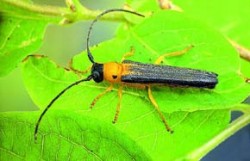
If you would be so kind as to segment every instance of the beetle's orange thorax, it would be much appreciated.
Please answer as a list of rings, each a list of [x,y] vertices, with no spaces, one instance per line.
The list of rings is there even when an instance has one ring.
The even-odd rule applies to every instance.
[[[117,83],[121,82],[121,77],[123,70],[123,65],[118,63],[112,62],[108,63],[105,63],[103,67],[103,72],[104,80],[108,81],[112,83]]]

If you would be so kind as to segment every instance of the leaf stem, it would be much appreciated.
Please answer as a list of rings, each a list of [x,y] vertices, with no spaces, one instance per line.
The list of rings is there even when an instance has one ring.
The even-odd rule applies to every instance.
[[[212,139],[205,144],[199,148],[190,153],[185,159],[185,160],[196,161],[200,160],[203,157],[209,152],[219,145],[221,143],[234,134],[242,128],[246,126],[246,125],[250,123],[250,113],[248,112],[245,113],[230,124],[227,128]]]

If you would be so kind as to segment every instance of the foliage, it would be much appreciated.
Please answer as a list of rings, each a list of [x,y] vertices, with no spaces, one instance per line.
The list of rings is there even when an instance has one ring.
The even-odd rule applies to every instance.
[[[155,1],[126,1],[129,5],[137,11],[145,14],[147,18],[140,18],[123,13],[111,13],[103,19],[122,22],[114,38],[91,49],[96,61],[101,62],[115,61],[120,62],[123,55],[130,50],[131,46],[135,48],[135,54],[127,59],[148,63],[153,63],[160,55],[181,50],[191,45],[195,47],[183,55],[166,58],[162,64],[199,69],[216,72],[219,76],[219,83],[214,90],[176,87],[153,87],[153,94],[169,124],[175,132],[171,134],[167,132],[149,100],[146,91],[141,89],[125,87],[123,91],[121,112],[117,124],[111,124],[116,109],[118,85],[111,92],[103,96],[90,111],[89,107],[93,99],[108,87],[107,83],[86,82],[71,89],[59,98],[48,112],[41,123],[37,144],[33,139],[33,133],[36,120],[41,112],[56,94],[73,82],[79,79],[78,74],[59,66],[47,57],[43,56],[26,56],[38,49],[41,44],[47,24],[52,23],[65,24],[95,18],[100,12],[88,10],[80,4],[77,0],[67,1],[67,8],[61,7],[39,6],[26,1],[15,2],[7,0],[2,0],[0,4],[1,8],[1,24],[0,33],[4,35],[0,39],[1,48],[0,53],[1,68],[0,75],[8,74],[17,65],[21,66],[24,83],[30,96],[39,108],[40,112],[8,112],[0,114],[1,139],[0,144],[0,160],[63,160],[67,159],[76,160],[82,159],[95,160],[199,160],[222,141],[249,123],[250,117],[249,106],[241,103],[249,95],[250,87],[246,82],[244,78],[249,75],[249,62],[241,60],[237,52],[225,37],[227,35],[237,42],[235,31],[232,37],[232,32],[225,32],[221,29],[226,25],[227,21],[217,26],[217,21],[211,22],[209,18],[202,20],[210,14],[198,14],[204,10],[188,8],[189,4],[185,2],[178,2],[180,7],[188,12],[162,11]],[[84,51],[73,58],[72,65],[75,69],[84,70],[91,66]],[[232,110],[239,110],[245,113],[230,125],[230,114]],[[210,1],[196,3],[202,6],[214,2]],[[212,17],[218,21],[227,15],[222,15]],[[79,77],[85,77],[90,73],[86,73]],[[152,15],[150,11],[155,11]]]

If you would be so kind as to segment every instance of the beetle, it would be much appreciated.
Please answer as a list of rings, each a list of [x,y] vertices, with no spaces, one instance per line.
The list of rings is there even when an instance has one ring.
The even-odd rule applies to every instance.
[[[116,112],[112,123],[116,123],[120,112],[121,103],[122,91],[123,86],[138,87],[148,90],[148,95],[149,99],[156,110],[165,126],[166,130],[172,133],[172,129],[168,126],[167,122],[159,107],[152,94],[151,86],[156,85],[163,86],[167,85],[172,86],[182,86],[186,87],[207,88],[211,89],[215,88],[216,84],[218,83],[217,74],[213,72],[206,71],[194,69],[177,67],[173,66],[165,65],[160,65],[160,63],[166,56],[173,55],[180,55],[186,52],[192,48],[192,46],[188,47],[182,51],[176,52],[169,54],[165,54],[161,56],[156,60],[155,64],[147,64],[133,61],[129,60],[125,60],[126,57],[133,55],[133,47],[130,52],[124,55],[122,63],[113,62],[103,63],[99,63],[95,62],[94,58],[89,48],[89,40],[91,31],[94,24],[99,18],[108,13],[113,12],[125,12],[139,16],[144,17],[142,14],[132,11],[124,9],[112,9],[104,11],[100,14],[94,19],[90,25],[87,36],[87,55],[92,65],[91,69],[91,73],[88,77],[75,82],[70,85],[63,90],[53,98],[41,114],[35,126],[34,137],[36,141],[37,135],[40,123],[43,117],[48,110],[59,97],[69,89],[78,84],[88,81],[93,80],[97,83],[105,81],[109,82],[110,86],[104,91],[97,96],[92,102],[90,106],[92,109],[95,104],[103,95],[112,90],[114,84],[120,84],[118,91],[119,100],[116,108]]]

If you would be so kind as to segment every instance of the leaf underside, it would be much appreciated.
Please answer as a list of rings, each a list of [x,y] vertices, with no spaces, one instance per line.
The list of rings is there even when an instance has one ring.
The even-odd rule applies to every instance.
[[[0,133],[1,137],[0,150],[0,159],[3,160],[105,160],[110,159],[115,160],[119,160],[123,159],[128,160],[149,160],[149,156],[145,154],[139,146],[131,139],[111,126],[110,124],[106,124],[91,118],[82,116],[78,114],[69,111],[65,112],[62,111],[58,112],[50,112],[49,119],[45,119],[44,124],[46,124],[46,128],[41,128],[39,134],[41,134],[36,143],[35,143],[33,135],[35,118],[37,118],[39,113],[35,112],[31,113],[13,113],[9,114],[5,113],[0,113],[0,127],[5,130]],[[66,126],[70,123],[70,127]]]
[[[112,125],[111,122],[104,121],[104,118],[93,118],[93,113],[85,114],[59,110],[50,111],[43,121],[40,128],[37,143],[34,143],[33,135],[35,122],[39,114],[38,112],[28,113],[0,113],[0,127],[5,130],[0,132],[1,137],[0,148],[0,156],[1,160],[11,159],[14,160],[49,160],[53,159],[64,160],[68,158],[72,160],[77,160],[81,159],[88,160],[105,160],[109,159],[114,160],[120,159],[131,160],[151,160],[152,157],[155,160],[173,160],[178,158],[182,158],[186,154],[199,147],[227,126],[229,119],[229,112],[225,110],[213,111],[198,111],[193,113],[183,112],[175,113],[171,115],[165,115],[175,132],[171,134],[166,131],[159,122],[161,122],[152,109],[141,115],[139,115],[133,119],[127,120],[122,119],[116,125]],[[97,109],[94,113],[98,113]]]

